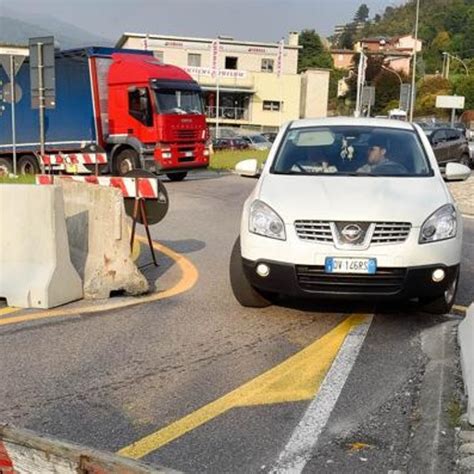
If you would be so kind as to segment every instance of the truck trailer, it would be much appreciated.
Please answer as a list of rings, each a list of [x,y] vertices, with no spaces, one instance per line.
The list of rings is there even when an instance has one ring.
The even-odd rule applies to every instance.
[[[209,134],[204,113],[202,92],[198,84],[183,69],[159,62],[151,52],[97,47],[55,52],[55,73],[56,95],[54,108],[45,109],[45,156],[40,155],[39,122],[38,110],[31,107],[30,70],[27,59],[16,76],[16,81],[21,90],[16,106],[16,145],[18,173],[37,173],[45,163],[53,170],[64,170],[69,157],[85,156],[89,159],[81,162],[83,171],[91,171],[97,166],[100,171],[122,176],[134,169],[143,169],[159,174],[165,174],[173,181],[183,180],[189,170],[207,167],[209,162]],[[5,103],[0,118],[0,169],[10,173],[13,168],[13,149],[10,105]],[[95,160],[90,157],[101,151],[106,153],[107,159]],[[0,81],[6,84],[9,79],[0,67]]]

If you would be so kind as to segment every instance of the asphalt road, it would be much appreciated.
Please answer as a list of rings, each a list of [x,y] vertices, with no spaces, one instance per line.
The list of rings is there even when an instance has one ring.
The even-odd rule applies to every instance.
[[[228,279],[228,258],[238,231],[241,206],[256,181],[228,175],[213,179],[196,179],[178,183],[167,183],[171,205],[166,221],[153,229],[153,238],[187,257],[197,268],[200,276],[192,291],[142,306],[92,315],[78,315],[0,327],[0,421],[114,452],[157,432],[138,445],[142,460],[188,472],[268,472],[279,467],[278,460],[285,454],[291,458],[305,449],[304,472],[379,472],[391,470],[415,470],[423,464],[429,445],[427,439],[421,452],[417,442],[434,408],[423,397],[430,360],[437,357],[427,350],[427,340],[438,340],[452,351],[456,316],[435,317],[414,312],[408,307],[391,305],[377,308],[347,303],[342,304],[285,302],[285,306],[256,310],[241,308],[232,297]],[[303,438],[294,435],[301,420],[311,413],[312,402],[325,386],[313,383],[333,362],[328,348],[340,349],[339,341],[348,317],[360,314],[368,333],[359,338],[358,356],[353,367],[346,359],[340,362],[347,372],[339,391],[330,387],[329,393],[336,394],[323,424],[318,411],[314,412],[321,426],[316,437],[303,430]],[[474,300],[474,221],[466,220],[462,279],[457,302],[465,306]],[[454,395],[455,369],[443,383],[443,393],[437,403],[441,419],[437,429],[448,433],[436,445],[448,468],[451,461],[449,423],[445,412]],[[167,260],[162,281],[180,278]],[[266,377],[259,377],[275,367],[281,367]],[[310,351],[296,358],[292,357],[306,348]]]

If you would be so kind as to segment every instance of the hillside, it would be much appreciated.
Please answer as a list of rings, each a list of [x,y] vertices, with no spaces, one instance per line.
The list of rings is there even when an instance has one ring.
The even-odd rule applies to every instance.
[[[15,12],[2,10],[2,16],[0,16],[0,42],[20,44],[28,42],[28,38],[36,36],[46,36],[53,35],[58,43],[61,49],[66,49],[88,45],[100,45],[107,46],[112,45],[113,41],[90,33],[80,28],[58,20],[54,18],[36,17],[27,18],[26,21],[15,16]]]
[[[474,0],[420,0],[420,19],[419,36],[424,42],[422,55],[424,68],[426,73],[434,73],[442,68],[442,51],[448,51],[464,59],[470,60],[474,59]],[[369,22],[363,32],[361,36],[394,36],[413,33],[414,29],[415,8],[416,0],[410,0],[407,4],[397,7],[387,7],[382,15],[377,16]]]

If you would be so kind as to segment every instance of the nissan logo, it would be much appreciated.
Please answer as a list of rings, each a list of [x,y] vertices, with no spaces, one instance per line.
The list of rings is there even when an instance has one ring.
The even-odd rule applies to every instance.
[[[362,229],[359,225],[355,224],[349,224],[344,227],[341,232],[343,236],[346,240],[350,242],[354,242],[358,240],[360,237],[362,233]]]

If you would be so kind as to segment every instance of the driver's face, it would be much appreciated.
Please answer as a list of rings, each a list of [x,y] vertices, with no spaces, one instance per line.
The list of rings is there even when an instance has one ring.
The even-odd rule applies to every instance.
[[[376,164],[380,162],[384,158],[386,151],[386,149],[379,146],[373,146],[369,148],[368,161],[369,164]]]

